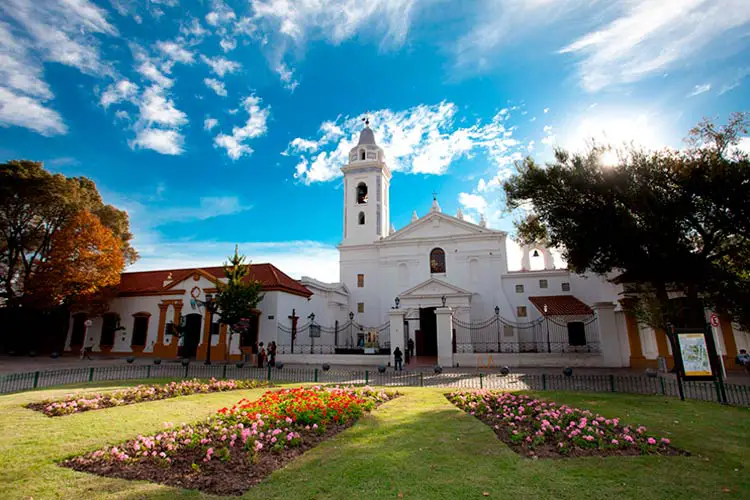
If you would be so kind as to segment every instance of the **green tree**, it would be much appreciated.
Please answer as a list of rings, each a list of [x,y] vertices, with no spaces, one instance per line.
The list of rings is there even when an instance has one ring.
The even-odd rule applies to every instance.
[[[582,155],[556,150],[554,161],[543,167],[529,157],[519,165],[519,172],[503,184],[509,209],[532,206],[532,216],[516,225],[521,242],[546,237],[551,245],[559,247],[570,268],[576,272],[612,273],[638,301],[641,319],[652,326],[663,328],[668,324],[703,323],[703,304],[718,307],[745,326],[750,325],[750,278],[750,164],[747,156],[737,148],[741,135],[747,133],[748,115],[734,114],[726,125],[717,128],[711,121],[703,121],[690,132],[688,149],[645,151],[632,148],[620,154],[617,166],[605,165],[601,159],[606,148],[594,147]],[[677,294],[681,300],[669,300]]]
[[[52,253],[56,235],[74,215],[86,210],[97,217],[105,227],[111,231],[118,240],[125,264],[136,261],[137,254],[130,244],[131,236],[127,213],[103,202],[94,182],[84,177],[66,177],[60,174],[52,174],[45,170],[42,163],[25,160],[14,160],[0,165],[0,297],[6,298],[6,305],[12,307],[22,304],[26,285],[31,283],[35,274],[47,261]]]
[[[238,249],[236,245],[234,255],[228,258],[229,262],[224,262],[224,272],[228,283],[217,283],[218,290],[216,299],[220,317],[219,322],[228,326],[230,334],[227,350],[231,344],[234,333],[242,334],[248,326],[248,320],[254,314],[254,310],[263,298],[261,281],[249,278],[250,264],[245,262],[247,257],[238,253]]]

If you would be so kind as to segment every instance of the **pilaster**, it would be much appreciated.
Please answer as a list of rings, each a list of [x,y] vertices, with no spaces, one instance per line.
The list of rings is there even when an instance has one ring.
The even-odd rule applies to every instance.
[[[404,342],[404,318],[406,311],[405,309],[391,309],[389,313],[390,329],[389,327],[390,337],[390,345],[391,349],[390,358],[391,366],[395,366],[395,360],[393,353],[398,346],[402,353],[402,359],[405,363],[406,357]]]
[[[445,367],[453,367],[453,328],[452,324],[453,312],[452,308],[448,307],[440,307],[435,310],[436,317],[437,335],[438,365]]]

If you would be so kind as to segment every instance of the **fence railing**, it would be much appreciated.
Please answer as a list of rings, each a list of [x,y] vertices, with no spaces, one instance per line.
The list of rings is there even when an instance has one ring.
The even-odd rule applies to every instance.
[[[265,380],[281,383],[310,383],[365,384],[381,386],[441,387],[460,389],[490,389],[511,390],[604,392],[669,396],[678,397],[680,392],[675,378],[616,375],[509,374],[472,372],[434,372],[361,370],[284,367],[280,369],[270,367],[260,368],[247,366],[190,364],[186,366],[175,364],[162,365],[129,365],[106,367],[77,368],[12,374],[0,376],[0,394],[10,393],[76,383],[157,378],[179,379],[184,378],[220,378]],[[683,381],[685,397],[689,399],[716,402],[721,402],[721,388],[714,382]],[[739,384],[723,384],[727,404],[750,407],[750,386]]]
[[[360,324],[353,320],[341,324],[337,322],[332,326],[321,325],[313,321],[294,327],[280,323],[277,324],[277,346],[279,354],[364,354],[366,349],[373,350],[378,353],[390,354],[390,322],[371,327]]]

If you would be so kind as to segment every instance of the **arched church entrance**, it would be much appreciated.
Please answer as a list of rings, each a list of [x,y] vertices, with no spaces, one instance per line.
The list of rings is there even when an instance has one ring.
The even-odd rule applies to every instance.
[[[195,313],[186,315],[185,320],[185,324],[182,339],[183,341],[179,351],[179,356],[185,358],[196,358],[197,350],[200,339],[200,334],[202,322],[202,315]]]
[[[436,320],[435,307],[419,308],[419,320],[420,328],[415,333],[416,342],[415,351],[418,363],[426,358],[437,358],[437,324]]]

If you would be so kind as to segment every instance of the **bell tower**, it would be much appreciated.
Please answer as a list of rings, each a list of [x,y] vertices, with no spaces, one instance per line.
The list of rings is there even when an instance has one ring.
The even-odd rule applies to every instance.
[[[366,244],[372,243],[388,235],[390,226],[389,215],[389,187],[391,173],[385,162],[383,150],[376,144],[374,134],[369,125],[369,120],[364,119],[365,126],[361,132],[356,146],[350,150],[348,164],[341,169],[344,174],[344,217],[342,246]]]

